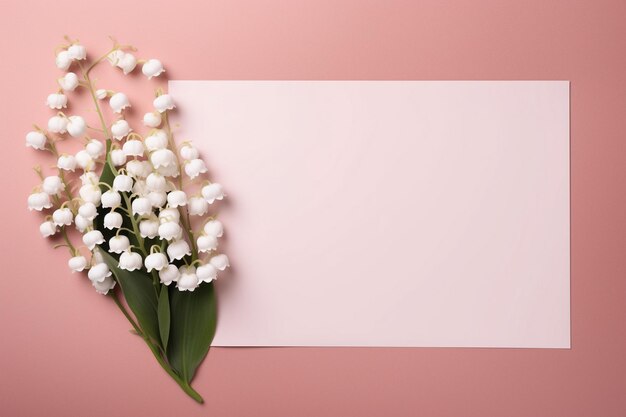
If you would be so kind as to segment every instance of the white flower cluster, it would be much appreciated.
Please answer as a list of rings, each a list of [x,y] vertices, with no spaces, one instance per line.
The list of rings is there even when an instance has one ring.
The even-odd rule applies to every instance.
[[[154,58],[143,62],[121,47],[117,47],[86,68],[82,61],[87,58],[86,48],[75,41],[56,54],[56,66],[67,71],[75,61],[82,73],[80,78],[75,72],[68,72],[57,80],[60,90],[49,95],[46,103],[53,110],[67,109],[68,99],[65,94],[81,87],[90,90],[99,114],[102,118],[99,100],[106,100],[117,119],[108,125],[103,122],[102,131],[105,137],[101,139],[86,137],[87,123],[80,115],[66,115],[60,111],[50,118],[46,129],[37,128],[26,135],[26,145],[35,149],[50,151],[57,158],[55,175],[46,176],[38,169],[42,182],[28,198],[29,210],[51,211],[39,228],[43,237],[61,234],[72,255],[67,264],[73,272],[88,270],[88,276],[97,292],[105,294],[115,286],[115,280],[100,251],[104,247],[119,260],[118,267],[128,271],[143,270],[165,285],[175,284],[180,291],[192,291],[202,283],[212,281],[230,265],[226,255],[217,253],[218,240],[223,234],[223,224],[212,216],[207,219],[198,231],[192,230],[192,218],[205,216],[214,202],[225,198],[221,184],[207,182],[197,183],[208,169],[191,142],[185,142],[177,149],[169,126],[168,113],[175,105],[171,96],[158,92],[153,102],[154,110],[144,115],[142,129],[133,129],[124,117],[124,110],[132,106],[125,93],[95,88],[89,76],[90,69],[101,61],[107,60],[128,75],[139,63],[143,63],[142,71],[148,78],[157,77],[164,72],[162,63]],[[56,145],[67,136],[85,139],[85,146],[75,154],[59,153]],[[82,234],[82,246],[74,245],[69,237],[71,225]],[[101,184],[100,173],[108,168],[115,174],[111,184]],[[81,251],[83,245],[92,253],[89,262]],[[184,190],[185,180],[189,187],[196,185],[196,194]],[[137,130],[145,130],[145,135],[138,134]],[[96,225],[98,216],[103,220]]]

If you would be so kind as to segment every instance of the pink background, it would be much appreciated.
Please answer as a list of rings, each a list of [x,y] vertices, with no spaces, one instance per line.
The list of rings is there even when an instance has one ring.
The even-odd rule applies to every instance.
[[[618,1],[459,1],[455,2],[347,1],[276,1],[242,2],[230,0],[193,7],[191,2],[75,2],[3,2],[2,37],[3,68],[1,80],[4,148],[0,156],[3,196],[7,196],[0,208],[3,237],[0,243],[4,270],[0,282],[0,414],[10,416],[139,416],[204,415],[227,416],[377,416],[381,415],[468,416],[622,416],[626,411],[626,302],[626,269],[625,174],[626,154],[626,54],[625,3]],[[67,273],[65,254],[55,252],[37,234],[39,219],[26,211],[25,197],[36,178],[29,172],[36,156],[24,150],[23,137],[32,122],[42,123],[50,114],[42,105],[59,72],[53,67],[52,48],[64,33],[80,38],[90,48],[106,49],[108,33],[138,46],[143,57],[158,56],[167,64],[172,79],[567,79],[571,81],[572,243],[572,350],[474,349],[229,348],[212,350],[194,384],[208,401],[201,407],[187,399],[163,373],[140,341],[127,333],[128,325],[108,300],[95,295],[86,280]]]

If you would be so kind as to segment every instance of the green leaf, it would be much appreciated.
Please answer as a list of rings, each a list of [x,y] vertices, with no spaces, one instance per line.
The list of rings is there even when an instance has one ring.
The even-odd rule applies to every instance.
[[[167,348],[170,330],[170,315],[169,292],[168,287],[162,284],[161,288],[160,295],[158,303],[158,319],[159,329],[162,345],[166,352]]]
[[[169,362],[174,369],[179,373],[185,381],[190,382],[193,378],[198,367],[206,355],[215,333],[217,315],[216,302],[213,284],[201,284],[194,292],[180,291],[175,288],[171,290],[170,296],[171,318],[171,325],[169,339],[169,348],[167,354]]]
[[[101,249],[102,256],[118,282],[128,305],[135,316],[143,332],[160,345],[160,339],[157,308],[158,302],[156,290],[153,285],[151,277],[146,273],[139,270],[129,271],[118,268],[118,261],[107,252]]]

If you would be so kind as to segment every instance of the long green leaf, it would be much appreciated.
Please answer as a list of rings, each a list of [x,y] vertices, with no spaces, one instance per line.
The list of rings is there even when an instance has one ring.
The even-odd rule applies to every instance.
[[[169,291],[167,285],[162,285],[161,288],[158,304],[158,321],[159,329],[162,345],[164,350],[167,350],[169,336],[170,330],[170,314]]]
[[[144,333],[160,345],[160,338],[157,309],[158,301],[155,288],[153,286],[151,277],[144,272],[139,270],[129,271],[118,268],[118,261],[104,250],[101,250],[103,258],[113,273],[120,286],[128,305],[132,311]]]
[[[192,380],[198,367],[206,355],[215,333],[217,315],[216,302],[213,283],[200,285],[194,292],[184,292],[173,288],[170,293],[171,325],[169,338],[168,359],[173,368],[188,382]]]

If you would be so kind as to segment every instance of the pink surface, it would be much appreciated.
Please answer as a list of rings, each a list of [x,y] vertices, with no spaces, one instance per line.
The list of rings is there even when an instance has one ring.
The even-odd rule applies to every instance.
[[[193,7],[196,2],[121,2],[91,3],[59,0],[55,2],[3,2],[2,48],[4,59],[2,78],[3,149],[0,160],[4,200],[1,206],[3,278],[0,282],[0,414],[8,416],[203,416],[378,416],[382,415],[465,416],[622,416],[626,411],[626,326],[626,279],[626,220],[626,171],[626,80],[626,28],[623,24],[626,6],[622,1],[556,1],[532,0],[517,3],[485,0],[448,2],[360,1],[219,1]],[[192,403],[163,373],[142,343],[127,332],[128,325],[112,304],[95,294],[85,279],[67,274],[64,254],[55,252],[37,234],[38,219],[25,210],[25,196],[36,180],[29,170],[36,157],[23,148],[23,136],[33,122],[42,122],[50,114],[43,106],[46,94],[54,88],[53,45],[65,33],[81,38],[90,48],[107,48],[107,33],[140,46],[143,56],[160,56],[173,79],[566,79],[571,81],[572,241],[572,350],[485,349],[411,349],[345,348],[213,349],[202,366],[195,385],[208,401],[203,407]]]
[[[211,167],[211,177],[226,187],[228,198],[218,217],[229,227],[222,248],[230,254],[232,270],[217,286],[220,316],[214,344],[218,346],[540,347],[570,348],[569,291],[570,242],[569,193],[569,82],[557,81],[172,81],[168,87],[178,106],[176,134],[181,138],[194,140]]]

